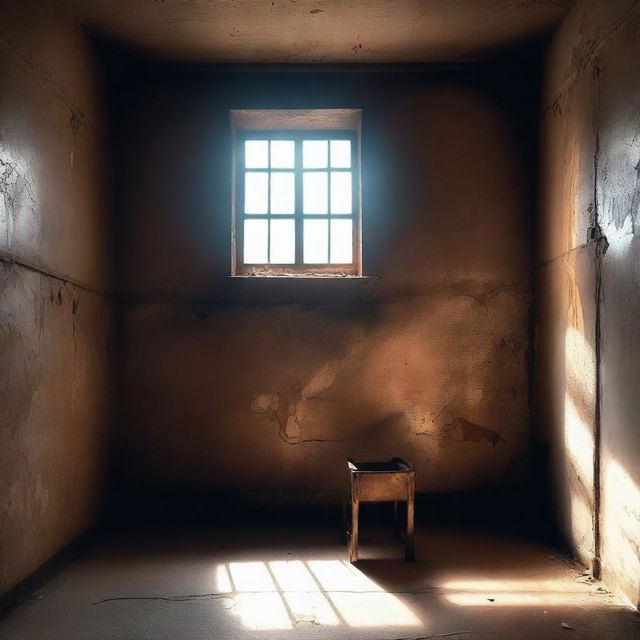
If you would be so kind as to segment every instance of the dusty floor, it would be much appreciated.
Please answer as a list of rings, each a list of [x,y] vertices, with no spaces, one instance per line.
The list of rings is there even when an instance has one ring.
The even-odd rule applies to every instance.
[[[114,534],[96,539],[88,551],[0,623],[0,639],[95,640],[282,638],[334,638],[380,640],[447,637],[454,640],[567,638],[620,640],[640,637],[640,617],[599,584],[591,582],[575,565],[538,543],[510,538],[500,534],[418,528],[416,563],[401,561],[401,547],[386,530],[364,527],[360,563],[351,566],[334,530],[308,527],[227,528]]]

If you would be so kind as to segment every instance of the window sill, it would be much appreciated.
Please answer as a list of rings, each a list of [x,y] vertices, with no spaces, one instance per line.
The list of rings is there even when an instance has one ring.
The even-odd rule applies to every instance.
[[[298,274],[267,274],[263,275],[253,274],[239,274],[225,277],[232,280],[239,279],[264,280],[281,280],[317,279],[326,280],[345,280],[349,279],[354,280],[378,280],[377,276],[367,276],[340,274],[304,273]]]

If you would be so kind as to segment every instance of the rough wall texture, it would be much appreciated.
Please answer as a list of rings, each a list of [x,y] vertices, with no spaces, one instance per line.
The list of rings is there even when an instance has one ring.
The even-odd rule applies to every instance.
[[[534,38],[559,24],[575,0],[518,0],[507,3],[502,0],[393,0],[363,0],[355,1],[315,0],[311,3],[292,0],[215,0],[191,0],[187,2],[147,0],[66,0],[80,20],[99,32],[171,59],[211,62],[288,63],[386,63],[485,59],[498,49]]]
[[[640,408],[637,387],[640,364],[640,345],[637,340],[640,297],[638,218],[640,211],[640,77],[637,71],[640,58],[640,6],[633,0],[588,0],[578,3],[555,38],[549,53],[543,144],[543,204],[541,212],[540,285],[541,315],[539,348],[538,405],[539,433],[553,445],[560,508],[567,514],[563,527],[581,557],[637,605],[640,595],[640,431],[637,418]]]
[[[101,163],[103,136],[92,55],[82,32],[74,22],[48,3],[2,2],[0,26],[0,372],[0,595],[8,590],[91,524],[100,501],[105,451],[104,433],[109,411],[109,373],[106,350],[111,304],[103,293],[109,282],[106,263],[107,231],[104,215]]]
[[[529,435],[528,374],[530,288],[530,142],[522,135],[519,109],[503,101],[480,71],[445,74],[364,74],[228,73],[172,69],[137,74],[111,92],[122,99],[114,108],[121,230],[120,292],[126,294],[122,312],[123,364],[122,379],[123,419],[119,430],[117,471],[125,483],[247,491],[334,500],[341,485],[345,457],[372,459],[403,455],[416,465],[418,491],[450,491],[520,481],[526,472]],[[310,108],[363,108],[364,270],[369,279],[230,278],[230,108]]]

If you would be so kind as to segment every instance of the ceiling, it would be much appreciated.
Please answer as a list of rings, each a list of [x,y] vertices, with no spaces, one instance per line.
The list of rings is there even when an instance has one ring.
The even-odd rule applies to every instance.
[[[464,61],[484,58],[496,50],[536,37],[557,27],[575,0],[64,0],[82,23],[99,34],[166,58],[223,63],[379,63]]]

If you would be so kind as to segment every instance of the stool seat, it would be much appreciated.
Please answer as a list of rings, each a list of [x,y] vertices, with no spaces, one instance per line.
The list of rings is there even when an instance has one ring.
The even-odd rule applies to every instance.
[[[351,459],[347,459],[348,481],[343,503],[343,534],[348,540],[351,563],[358,561],[359,502],[394,502],[394,521],[396,536],[400,534],[398,502],[406,502],[405,560],[414,560],[414,514],[415,492],[415,470],[408,462],[401,458],[395,457],[389,461],[377,462],[355,462]],[[350,509],[351,519],[346,515]]]

